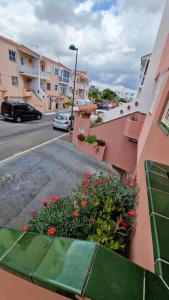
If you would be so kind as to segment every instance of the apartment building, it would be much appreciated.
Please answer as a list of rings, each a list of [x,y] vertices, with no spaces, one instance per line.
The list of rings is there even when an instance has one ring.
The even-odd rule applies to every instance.
[[[88,75],[86,71],[77,71],[76,76],[75,94],[75,105],[78,101],[79,100],[84,99],[88,99],[89,87],[89,82]]]
[[[24,102],[33,106],[37,109],[43,112],[63,108],[65,102],[72,98],[73,80],[73,74],[72,70],[64,65],[38,53],[5,37],[0,36],[0,54],[1,52],[0,61],[0,108],[2,101],[7,101]],[[86,72],[77,72],[77,82],[75,94],[77,98],[85,98],[88,94],[88,81]]]
[[[137,94],[137,98],[139,98],[141,92],[145,79],[148,69],[150,62],[151,56],[152,54],[150,53],[141,57],[141,62],[140,77],[140,82]]]
[[[115,91],[117,95],[121,98],[123,98],[128,101],[132,101],[135,100],[136,96],[136,91],[134,90],[132,90],[125,88],[124,89],[118,90]]]

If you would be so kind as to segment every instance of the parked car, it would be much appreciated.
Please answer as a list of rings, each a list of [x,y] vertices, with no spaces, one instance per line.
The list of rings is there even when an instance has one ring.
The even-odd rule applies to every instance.
[[[108,111],[106,110],[100,109],[96,109],[97,116],[98,115],[102,115]]]
[[[28,120],[35,119],[40,120],[42,117],[42,113],[30,105],[25,103],[20,103],[10,102],[12,103],[6,102],[2,102],[1,109],[1,113],[4,117],[4,119],[14,120],[15,122],[19,123],[23,121],[24,120]]]
[[[101,103],[97,103],[97,108],[100,109],[109,110],[110,107],[111,109],[112,105],[112,104],[108,102],[99,102]]]
[[[61,112],[59,113],[54,117],[53,121],[52,125],[53,123],[53,128],[56,129],[54,128],[63,129],[69,131],[71,130],[71,113],[70,112],[64,113],[65,112]],[[74,117],[73,115],[73,119],[72,121],[74,121]]]

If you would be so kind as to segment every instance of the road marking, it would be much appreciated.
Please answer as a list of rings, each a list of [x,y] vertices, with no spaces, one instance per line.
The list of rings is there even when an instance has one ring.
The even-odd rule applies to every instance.
[[[39,148],[50,143],[63,137],[70,134],[71,133],[66,133],[62,135],[52,139],[48,141],[42,143],[38,145],[23,151],[18,152],[13,155],[12,156],[7,158],[0,161],[0,164],[2,164],[8,161],[18,157],[19,156],[24,155],[26,153],[31,152],[31,151]]]
[[[9,141],[2,141],[4,142],[0,142],[0,145],[8,142]]]

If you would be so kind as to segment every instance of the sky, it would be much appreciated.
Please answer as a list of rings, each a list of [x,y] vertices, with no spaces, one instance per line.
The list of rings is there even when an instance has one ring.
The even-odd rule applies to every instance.
[[[139,82],[140,68],[140,57],[146,54],[152,52],[153,47],[158,30],[164,6],[164,0],[63,0],[0,0],[0,34],[10,38],[62,63],[74,69],[75,53],[69,50],[69,45],[73,44],[79,49],[78,66],[78,70],[87,70],[92,84],[94,84],[102,89],[108,87],[114,89],[127,88],[137,90]]]

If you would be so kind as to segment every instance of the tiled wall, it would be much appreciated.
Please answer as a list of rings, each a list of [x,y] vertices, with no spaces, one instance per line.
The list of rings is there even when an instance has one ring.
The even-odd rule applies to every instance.
[[[147,186],[148,196],[149,202],[150,218],[151,222],[152,234],[154,254],[154,261],[156,274],[161,277],[165,284],[169,289],[169,166],[162,165],[151,161],[147,161],[146,164]]]
[[[140,267],[114,252],[102,246],[95,243],[64,238],[49,237],[49,236],[14,230],[6,228],[0,228],[0,267],[32,282],[59,294],[74,299],[74,294],[80,294],[89,297],[93,300],[122,300],[126,299],[133,300],[153,300],[160,299],[165,300],[169,299],[169,291],[161,279],[156,275]]]

